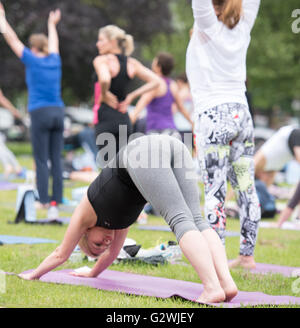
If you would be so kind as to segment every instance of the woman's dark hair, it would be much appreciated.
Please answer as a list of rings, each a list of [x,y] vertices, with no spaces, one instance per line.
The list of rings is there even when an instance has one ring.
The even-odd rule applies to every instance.
[[[164,52],[160,52],[156,57],[157,61],[157,65],[161,68],[162,74],[165,76],[169,76],[171,73],[175,65],[175,62],[173,57],[171,54]]]

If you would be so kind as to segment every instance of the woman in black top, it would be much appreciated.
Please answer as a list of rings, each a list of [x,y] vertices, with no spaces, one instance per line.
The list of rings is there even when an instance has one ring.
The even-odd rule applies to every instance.
[[[186,146],[176,138],[165,135],[151,135],[138,138],[130,142],[113,160],[101,173],[90,186],[87,193],[73,214],[71,221],[62,243],[37,269],[28,274],[20,274],[21,278],[29,280],[37,279],[66,261],[77,244],[87,255],[99,258],[91,272],[79,276],[96,277],[108,267],[117,257],[123,245],[130,226],[134,223],[147,201],[151,203],[157,212],[161,214],[174,233],[183,252],[196,271],[204,286],[204,291],[196,301],[201,302],[220,302],[231,299],[237,294],[237,288],[230,274],[225,250],[217,234],[202,217],[200,207],[198,187],[192,158]]]
[[[126,145],[129,137],[132,132],[132,126],[127,111],[127,107],[136,98],[160,85],[163,82],[152,71],[130,56],[134,49],[133,38],[118,27],[113,25],[109,25],[100,29],[97,45],[100,55],[95,58],[94,65],[101,87],[101,106],[98,111],[98,122],[95,128],[97,145],[100,151],[98,155],[98,163],[102,168],[112,159],[122,146]],[[135,76],[147,83],[132,92],[128,93],[128,87],[131,81]]]

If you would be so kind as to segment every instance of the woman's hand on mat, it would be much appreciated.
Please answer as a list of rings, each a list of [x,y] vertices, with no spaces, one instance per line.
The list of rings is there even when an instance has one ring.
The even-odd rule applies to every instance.
[[[73,271],[69,273],[71,275],[76,277],[80,277],[93,278],[93,275],[92,277],[91,272],[77,272]]]

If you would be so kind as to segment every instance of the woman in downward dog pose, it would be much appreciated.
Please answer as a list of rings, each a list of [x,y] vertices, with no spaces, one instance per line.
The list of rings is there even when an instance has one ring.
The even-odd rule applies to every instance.
[[[204,290],[197,300],[204,303],[230,301],[237,293],[237,288],[231,276],[228,266],[225,250],[217,234],[202,217],[200,208],[197,181],[194,175],[192,158],[186,146],[180,141],[174,137],[163,135],[151,135],[138,138],[132,141],[125,147],[118,154],[100,174],[90,186],[87,193],[75,211],[62,243],[56,250],[41,263],[39,267],[30,273],[18,275],[24,279],[31,280],[36,279],[65,262],[68,258],[77,244],[89,256],[99,258],[92,270],[88,273],[72,274],[87,277],[96,277],[114,262],[122,247],[130,226],[135,222],[147,201],[151,203],[167,222],[174,233],[184,254],[195,269],[204,286]]]
[[[226,218],[224,210],[224,204],[226,193],[227,177],[236,192],[240,211],[241,234],[240,243],[240,254],[237,260],[233,262],[230,266],[241,265],[247,268],[255,268],[254,253],[260,218],[260,209],[254,181],[254,133],[253,124],[245,93],[246,69],[246,55],[250,40],[250,34],[258,12],[260,0],[193,0],[192,4],[194,17],[194,25],[193,32],[187,52],[187,73],[193,99],[195,112],[198,116],[195,123],[195,132],[199,164],[202,169],[205,188],[205,215],[225,244],[225,238]]]

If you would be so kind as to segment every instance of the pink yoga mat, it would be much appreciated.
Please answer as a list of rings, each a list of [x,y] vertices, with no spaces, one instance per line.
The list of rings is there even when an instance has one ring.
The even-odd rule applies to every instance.
[[[169,298],[175,296],[191,301],[197,299],[203,290],[203,286],[197,283],[177,280],[129,273],[109,270],[104,271],[102,274],[95,278],[91,278],[75,277],[69,274],[73,270],[62,270],[60,271],[53,271],[46,274],[39,279],[43,282],[63,284],[87,286],[101,290],[113,291],[136,295],[151,296],[161,298]],[[234,307],[262,305],[279,305],[300,304],[300,298],[291,296],[275,296],[269,295],[259,292],[246,292],[240,291],[236,297],[229,302],[218,304],[207,304],[213,306]]]
[[[256,265],[256,269],[253,269],[249,270],[253,273],[268,274],[280,274],[287,277],[295,277],[300,276],[300,267],[292,267],[284,266],[269,264],[257,263]]]
[[[0,181],[0,191],[3,190],[1,191],[17,190],[19,185],[20,184],[4,181]]]

